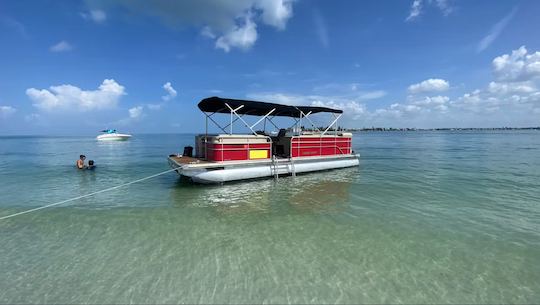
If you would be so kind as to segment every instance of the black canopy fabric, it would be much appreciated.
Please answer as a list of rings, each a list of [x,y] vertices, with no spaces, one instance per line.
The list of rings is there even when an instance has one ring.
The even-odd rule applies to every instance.
[[[307,114],[308,112],[315,113],[325,112],[332,113],[343,113],[343,111],[341,110],[324,107],[300,106],[292,106],[272,103],[244,100],[222,98],[216,97],[210,97],[202,100],[198,105],[199,109],[204,112],[230,113],[230,109],[224,104],[228,104],[231,108],[235,109],[243,105],[245,106],[237,111],[238,114],[242,114],[258,116],[263,116],[269,113],[272,109],[276,109],[270,114],[273,116],[300,117],[301,113]]]

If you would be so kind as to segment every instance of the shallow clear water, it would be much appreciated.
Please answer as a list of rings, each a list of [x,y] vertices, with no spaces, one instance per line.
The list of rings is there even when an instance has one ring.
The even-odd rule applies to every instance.
[[[540,131],[505,131],[501,132],[386,132],[357,134],[354,140],[355,151],[362,154],[360,167],[284,178],[213,186],[192,185],[181,182],[174,173],[60,206],[0,221],[0,303],[383,303],[536,303],[540,298]],[[54,137],[0,137],[0,216],[85,194],[166,170],[166,156],[192,143],[193,135],[139,135],[128,142],[98,143],[92,138]],[[74,165],[80,152],[97,161],[95,172],[75,170]]]

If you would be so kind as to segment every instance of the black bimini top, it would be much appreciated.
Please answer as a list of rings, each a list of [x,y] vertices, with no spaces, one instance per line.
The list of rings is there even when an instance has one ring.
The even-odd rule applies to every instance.
[[[221,113],[229,113],[231,112],[227,105],[234,109],[235,109],[243,105],[243,107],[236,111],[237,114],[241,114],[259,116],[263,116],[269,113],[272,109],[276,109],[270,114],[273,116],[300,117],[302,111],[304,114],[313,113],[311,114],[324,112],[333,113],[343,113],[343,111],[338,109],[333,109],[325,107],[305,106],[294,106],[263,102],[215,97],[211,97],[201,100],[198,105],[199,109],[204,112]]]

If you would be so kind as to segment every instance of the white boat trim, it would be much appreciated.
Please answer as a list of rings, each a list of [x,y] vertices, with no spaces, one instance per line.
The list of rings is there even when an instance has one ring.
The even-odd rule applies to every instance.
[[[168,160],[171,167],[176,168],[179,175],[186,177],[196,183],[209,184],[251,179],[271,177],[276,177],[282,175],[294,175],[298,173],[303,173],[341,168],[359,166],[359,155],[355,154],[347,155],[319,157],[309,157],[287,158],[271,160],[234,161],[194,163],[184,164],[177,162],[177,157],[169,157]]]

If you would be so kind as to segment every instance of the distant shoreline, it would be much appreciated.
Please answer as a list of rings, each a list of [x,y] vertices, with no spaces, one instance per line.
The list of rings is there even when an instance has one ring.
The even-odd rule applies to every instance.
[[[409,128],[411,127],[403,128],[384,127],[356,128],[350,128],[338,127],[337,131],[342,132],[351,132],[382,131],[380,132],[389,131],[452,131],[500,131],[523,130],[540,130],[540,126],[536,127],[480,127],[476,128],[470,127],[459,127],[437,128]],[[305,128],[304,127],[303,131],[316,131],[315,129]],[[326,130],[326,127],[318,127],[318,130]],[[336,129],[328,129],[328,132],[334,132]]]
[[[365,131],[495,131],[518,130],[540,130],[540,126],[538,127],[506,127],[484,128],[387,128],[383,127],[361,128],[344,128],[338,131],[360,132]]]
[[[398,131],[403,132],[432,131],[501,131],[524,130],[536,130],[540,131],[540,126],[538,127],[515,127],[477,128],[389,128],[383,127],[361,128],[339,128],[338,131],[343,132],[387,132],[389,131],[394,132]],[[95,137],[95,135],[89,134],[76,135],[70,134],[0,134],[0,138],[19,137],[91,137]],[[132,133],[135,135],[192,135],[201,134],[205,132],[165,132],[161,133]],[[333,129],[329,129],[328,132],[333,132]],[[312,131],[309,129],[304,129],[304,131]],[[320,130],[325,130],[325,128],[320,128]]]

